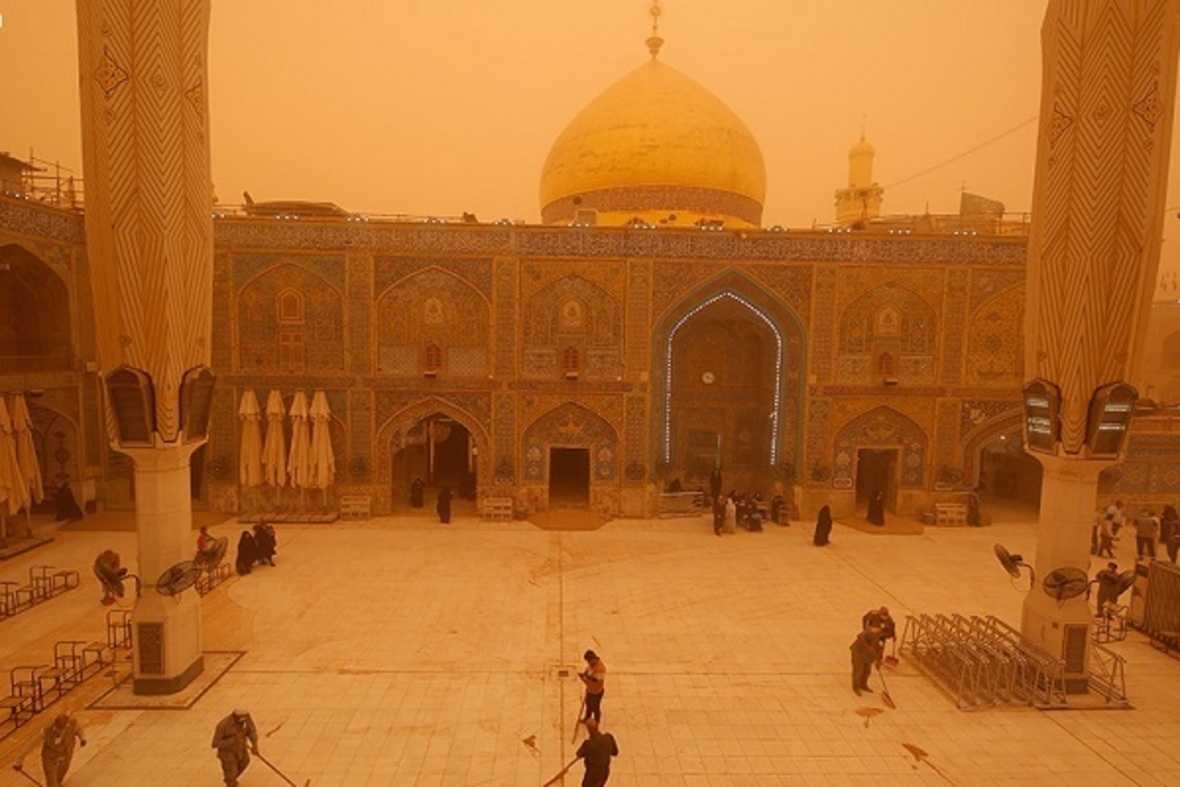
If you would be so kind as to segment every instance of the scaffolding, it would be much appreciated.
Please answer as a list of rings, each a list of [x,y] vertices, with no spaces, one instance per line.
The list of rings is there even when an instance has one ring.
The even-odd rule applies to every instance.
[[[0,168],[7,174],[2,177],[4,195],[64,210],[81,211],[84,206],[82,180],[73,171],[57,162],[51,162],[37,158],[30,149],[28,160],[22,160],[0,151]]]

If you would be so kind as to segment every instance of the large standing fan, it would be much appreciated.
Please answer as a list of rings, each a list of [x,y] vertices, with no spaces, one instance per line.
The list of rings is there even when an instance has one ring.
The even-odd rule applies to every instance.
[[[1004,547],[997,542],[994,546],[995,554],[1000,563],[1013,579],[1020,579],[1020,568],[1027,568],[1029,571],[1029,590],[1035,583],[1035,571],[1033,567],[1023,562],[1021,555],[1013,555]]]
[[[159,594],[169,596],[176,596],[194,585],[201,575],[201,568],[193,561],[183,561],[168,568],[159,578],[156,583],[156,589]]]
[[[1089,578],[1086,572],[1076,567],[1063,567],[1052,571],[1043,579],[1042,586],[1045,593],[1061,602],[1080,596],[1087,592],[1089,588]]]
[[[1117,587],[1116,599],[1132,587],[1135,583],[1138,576],[1136,570],[1126,570],[1119,575],[1119,581]]]
[[[227,552],[229,544],[228,538],[223,537],[213,539],[205,549],[197,552],[193,562],[194,566],[199,570],[206,573],[213,573],[222,562]]]

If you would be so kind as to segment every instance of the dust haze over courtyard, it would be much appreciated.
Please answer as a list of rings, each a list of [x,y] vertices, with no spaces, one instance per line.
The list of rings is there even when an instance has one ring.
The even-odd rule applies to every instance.
[[[326,200],[372,215],[479,216],[438,229],[412,222],[289,228],[248,211],[217,222],[211,362],[219,377],[208,449],[193,460],[192,499],[211,516],[294,499],[294,489],[252,490],[237,478],[238,403],[255,390],[327,389],[339,481],[311,506],[344,509],[343,492],[363,493],[377,517],[371,524],[281,527],[280,565],[216,588],[202,606],[207,648],[222,651],[188,714],[163,714],[113,698],[88,710],[102,741],[78,763],[77,783],[151,783],[161,762],[197,785],[213,772],[206,732],[227,707],[244,699],[269,729],[267,751],[320,784],[454,784],[531,784],[569,758],[569,670],[586,645],[600,648],[614,669],[608,720],[625,748],[618,778],[648,784],[1076,781],[1166,782],[1176,771],[1174,666],[1139,637],[1119,647],[1133,670],[1135,710],[1113,739],[1099,714],[1079,712],[1062,721],[1026,708],[960,715],[910,661],[889,678],[913,704],[892,713],[848,694],[846,644],[864,609],[887,601],[897,615],[950,611],[1015,618],[1022,599],[989,553],[995,538],[1030,556],[1035,515],[1030,507],[988,500],[989,529],[921,527],[939,493],[963,494],[1032,469],[1005,446],[1019,444],[1024,237],[897,238],[769,231],[831,223],[833,189],[846,185],[849,148],[863,129],[876,147],[875,181],[885,187],[885,214],[956,213],[961,189],[1028,211],[1039,91],[1041,2],[976,7],[945,4],[833,5],[662,3],[660,60],[702,83],[747,126],[766,163],[765,234],[499,225],[500,216],[538,223],[537,183],[546,152],[582,107],[648,59],[646,2],[594,6],[473,3],[408,7],[373,2],[316,7],[214,2],[209,75],[213,173],[221,206],[253,198]],[[128,472],[101,441],[93,376],[70,379],[52,341],[34,334],[25,348],[48,371],[13,385],[42,385],[32,420],[42,434],[62,435],[46,474],[60,480],[95,462],[112,526],[137,502]],[[1,0],[0,62],[68,64],[61,87],[0,94],[19,121],[1,144],[68,163],[77,130],[71,4],[36,4],[48,23],[59,10],[60,58],[7,45],[29,5]],[[655,520],[669,466],[699,481],[724,453],[727,476],[744,489],[797,481],[796,523],[715,539],[706,516]],[[0,261],[28,281],[50,281],[85,311],[89,282],[79,218],[5,199],[0,204]],[[98,629],[93,601],[74,596],[58,615],[31,613],[0,651],[24,661],[62,637]],[[1137,452],[1102,492],[1133,488],[1164,502],[1168,416],[1160,406]],[[409,477],[423,471],[434,490],[454,478],[480,485],[449,531],[408,505]],[[492,496],[541,524],[565,474],[595,530],[477,519]],[[38,559],[80,566],[106,541],[134,555],[131,533],[63,530]],[[882,537],[854,522],[876,483],[886,485],[891,525],[916,527]],[[815,509],[830,500],[845,521],[827,550],[810,545]],[[94,357],[93,338],[72,326],[68,359]],[[3,566],[4,577],[30,569],[31,556]],[[445,444],[446,481],[431,451]],[[58,304],[63,325],[81,318]],[[173,743],[162,758],[151,736]]]
[[[256,198],[332,201],[354,212],[451,216],[470,211],[486,222],[502,217],[538,221],[537,183],[546,152],[565,124],[600,91],[646,60],[650,19],[646,0],[608,0],[590,5],[535,0],[424,2],[254,0],[214,3],[210,37],[210,105],[214,183],[221,203],[237,204],[246,189]],[[1040,0],[1005,0],[986,4],[904,0],[886,3],[743,0],[722,7],[702,0],[672,0],[661,3],[662,59],[708,88],[744,120],[763,150],[769,183],[763,224],[804,227],[832,221],[831,194],[846,181],[846,153],[863,128],[877,149],[876,180],[886,188],[885,214],[955,213],[961,188],[999,200],[1013,213],[1029,210],[1039,88],[1039,29],[1045,6]],[[0,105],[5,107],[3,145],[14,155],[36,154],[81,171],[73,0],[4,0],[0,60],[4,73],[23,77],[0,84]],[[946,167],[920,174],[1006,132],[1011,133]]]

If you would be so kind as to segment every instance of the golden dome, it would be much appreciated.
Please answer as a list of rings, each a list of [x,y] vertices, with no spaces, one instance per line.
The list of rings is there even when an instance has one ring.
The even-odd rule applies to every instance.
[[[653,224],[689,226],[699,219],[722,220],[733,226],[759,226],[765,192],[765,168],[759,146],[742,120],[724,103],[692,79],[654,58],[628,74],[587,105],[571,122],[554,143],[544,165],[539,188],[543,223],[562,223],[574,220],[576,210],[596,210],[598,224],[622,224],[637,216]]]

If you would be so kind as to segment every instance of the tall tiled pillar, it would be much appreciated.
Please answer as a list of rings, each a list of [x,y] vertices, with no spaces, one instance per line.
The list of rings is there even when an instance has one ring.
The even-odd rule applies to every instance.
[[[209,404],[204,396],[191,397],[185,376],[208,366],[211,330],[212,236],[206,65],[210,0],[77,0],[87,245],[93,272],[96,336],[103,379],[107,388],[107,424],[114,447],[130,456],[135,464],[138,570],[145,583],[133,617],[135,639],[134,682],[137,693],[170,693],[185,687],[202,669],[199,597],[193,589],[168,597],[157,593],[157,580],[170,568],[193,556],[189,469],[191,453],[204,441],[204,426],[195,428],[193,413]]]
[[[1083,597],[1059,602],[1041,584],[1056,570],[1086,570],[1099,471],[1120,459],[1118,416],[1129,415],[1129,405],[1103,407],[1105,389],[1133,378],[1146,325],[1159,254],[1170,146],[1180,26],[1180,4],[1167,0],[1049,0],[1043,30],[1043,83],[1028,269],[1025,376],[1038,387],[1026,396],[1028,446],[1044,467],[1036,565],[1038,581],[1025,601],[1021,631],[1066,662],[1067,688],[1083,692],[1090,655],[1090,612]],[[1097,426],[1112,417],[1110,428]]]

